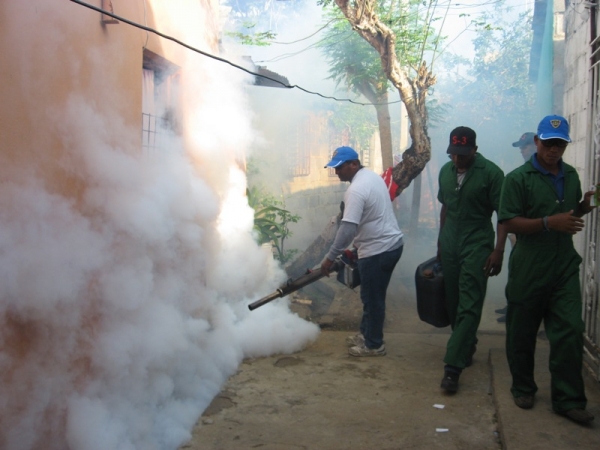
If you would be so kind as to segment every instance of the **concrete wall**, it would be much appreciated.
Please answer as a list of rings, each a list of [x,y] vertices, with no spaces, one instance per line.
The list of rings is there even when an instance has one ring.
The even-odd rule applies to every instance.
[[[592,57],[591,40],[596,38],[591,36],[592,20],[589,9],[580,3],[571,3],[565,14],[566,32],[564,61],[566,73],[564,103],[565,116],[570,120],[572,141],[565,155],[565,160],[576,167],[580,176],[583,190],[586,191],[590,185],[598,183],[598,177],[600,173],[600,161],[596,159],[595,154],[599,147],[597,142],[598,124],[598,106],[593,104],[598,102],[597,85],[593,86],[594,80],[598,81],[598,74],[592,70]],[[585,361],[587,366],[594,374],[596,379],[600,380],[600,336],[597,332],[600,328],[600,312],[598,308],[600,285],[600,273],[597,254],[600,220],[597,210],[585,216],[586,228],[575,236],[575,244],[583,259],[581,270],[584,310],[583,317],[585,324]]]
[[[584,188],[590,184],[589,175],[586,169],[590,148],[589,135],[590,93],[589,78],[590,70],[589,63],[590,53],[589,38],[590,34],[589,27],[589,19],[584,21],[585,15],[571,6],[565,13],[565,31],[564,72],[565,76],[564,89],[564,101],[563,114],[569,121],[571,129],[570,134],[573,141],[564,156],[565,160],[578,170]],[[578,249],[583,254],[583,233],[575,237]]]

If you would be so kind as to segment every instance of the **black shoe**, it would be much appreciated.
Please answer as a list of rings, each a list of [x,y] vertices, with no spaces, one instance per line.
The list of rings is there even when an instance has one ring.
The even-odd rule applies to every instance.
[[[559,414],[563,415],[571,420],[580,424],[587,424],[591,423],[594,419],[593,415],[587,411],[583,409],[578,409],[574,408],[566,411],[558,412]]]
[[[441,388],[447,391],[452,393],[457,392],[458,388],[458,382],[460,375],[459,373],[445,371],[444,376],[441,382]]]
[[[503,315],[498,318],[497,317],[497,322],[500,323],[505,323],[506,321],[506,315]]]
[[[507,306],[503,307],[505,308],[497,309],[496,308],[495,313],[505,315],[507,314]]]
[[[529,409],[533,408],[534,404],[534,397],[532,396],[521,396],[519,397],[514,397],[514,401],[516,405],[520,408],[525,409]]]

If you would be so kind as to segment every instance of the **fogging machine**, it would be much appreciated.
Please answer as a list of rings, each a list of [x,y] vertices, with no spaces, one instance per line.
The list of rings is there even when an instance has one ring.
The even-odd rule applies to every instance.
[[[278,298],[284,297],[310,284],[315,282],[325,276],[320,268],[313,270],[308,269],[304,275],[294,280],[290,279],[283,285],[279,287],[276,291],[248,305],[248,307],[251,311]],[[357,263],[357,254],[355,249],[351,250],[347,250],[339,257],[334,262],[329,272],[337,272],[336,280],[352,289],[360,284],[360,278]]]

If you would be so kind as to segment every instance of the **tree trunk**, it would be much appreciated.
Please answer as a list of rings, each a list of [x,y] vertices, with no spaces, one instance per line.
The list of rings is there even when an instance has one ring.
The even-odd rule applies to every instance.
[[[418,227],[420,211],[420,207],[422,178],[422,174],[420,174],[413,180],[413,192],[411,210],[411,215],[409,227],[409,233],[412,237],[416,237],[418,233]]]
[[[430,158],[431,145],[427,130],[427,112],[425,102],[428,89],[437,81],[424,62],[420,66],[414,79],[410,79],[404,69],[400,65],[395,50],[395,36],[391,29],[381,22],[375,13],[376,0],[335,0],[335,2],[356,32],[360,34],[379,53],[383,69],[391,83],[396,87],[406,108],[410,123],[409,133],[411,137],[411,145],[403,154],[401,162],[394,168],[393,173],[394,180],[399,186],[396,194],[399,195],[424,168]]]
[[[388,97],[386,92],[384,105],[375,105],[377,116],[380,139],[382,162],[382,166],[384,171],[388,168],[393,166],[392,132],[391,127],[391,121],[387,99]]]
[[[383,92],[372,85],[366,80],[357,86],[358,91],[366,97],[374,106],[376,110],[380,140],[381,153],[382,159],[382,164],[384,171],[388,168],[393,166],[392,132],[391,127],[391,119],[389,110],[387,86],[382,86]]]
[[[395,52],[395,36],[391,29],[381,22],[375,13],[376,0],[335,0],[335,2],[356,32],[360,34],[380,55],[381,63],[389,81],[396,87],[405,106],[410,123],[409,132],[411,139],[411,146],[402,154],[402,161],[393,168],[393,177],[398,187],[396,195],[400,195],[410,184],[412,180],[420,174],[430,159],[431,153],[431,143],[427,131],[427,111],[425,102],[428,89],[435,84],[436,78],[429,70],[424,62],[420,66],[414,79],[410,79],[408,75],[400,65]],[[302,261],[316,264],[322,260],[333,240],[333,236],[329,239],[319,238],[313,243],[314,247],[310,250],[311,257]],[[298,271],[301,263],[294,262],[288,270],[288,274]],[[391,128],[390,131],[389,157],[393,158],[391,152]],[[382,135],[382,158],[384,150],[388,145],[384,143]],[[384,167],[389,163],[383,158]],[[378,122],[381,115],[378,110]]]

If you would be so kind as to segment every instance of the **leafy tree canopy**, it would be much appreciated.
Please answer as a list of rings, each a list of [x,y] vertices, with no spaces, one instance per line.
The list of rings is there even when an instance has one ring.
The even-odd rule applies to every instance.
[[[440,101],[450,103],[459,110],[472,111],[472,119],[475,126],[491,123],[506,122],[507,117],[516,123],[526,124],[535,103],[535,87],[528,78],[532,32],[531,25],[532,17],[531,12],[525,12],[518,15],[516,19],[510,19],[512,10],[501,3],[492,12],[484,14],[476,25],[476,36],[473,41],[474,57],[470,62],[463,57],[452,55],[444,56],[444,66],[455,68],[448,71],[440,89],[444,94]]]
[[[369,80],[373,85],[389,84],[385,73],[382,68],[379,55],[371,45],[355,32],[338,7],[329,0],[320,3],[324,5],[326,26],[324,39],[319,44],[330,64],[330,77],[339,83],[344,81],[352,90],[363,80]],[[433,1],[411,0],[400,2],[393,0],[377,1],[377,13],[381,21],[391,29],[395,36],[395,52],[401,65],[415,72],[426,54],[435,50],[443,39],[433,28],[433,23],[439,21],[441,17],[434,17],[431,8]]]

